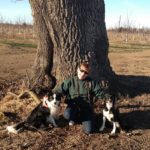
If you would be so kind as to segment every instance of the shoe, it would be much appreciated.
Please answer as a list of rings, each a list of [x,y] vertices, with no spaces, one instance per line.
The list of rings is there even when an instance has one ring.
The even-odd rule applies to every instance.
[[[75,122],[71,120],[70,122],[69,120],[69,126],[73,126],[75,123]]]

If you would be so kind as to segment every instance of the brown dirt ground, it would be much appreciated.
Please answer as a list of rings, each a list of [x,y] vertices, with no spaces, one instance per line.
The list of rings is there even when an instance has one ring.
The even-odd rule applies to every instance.
[[[13,91],[15,85],[15,93],[17,86],[15,82],[11,81],[21,79],[24,75],[26,70],[30,71],[31,66],[33,63],[35,55],[35,49],[23,48],[14,48],[1,44],[0,47],[0,96],[0,111],[5,113],[6,117],[0,114],[0,150],[18,150],[22,149],[35,150],[66,149],[64,150],[70,149],[101,150],[149,150],[150,148],[150,94],[144,94],[138,95],[132,98],[121,98],[117,103],[119,107],[121,114],[121,118],[124,124],[128,129],[126,133],[120,134],[119,133],[114,136],[113,137],[109,135],[110,131],[110,127],[103,133],[96,133],[89,135],[83,134],[81,125],[76,125],[72,127],[68,127],[62,118],[58,121],[59,128],[52,129],[45,131],[26,131],[22,132],[17,135],[9,134],[4,130],[6,126],[18,121],[19,119],[23,119],[33,109],[36,104],[32,98],[26,98],[18,100],[11,95],[6,95],[6,91]],[[150,60],[149,62],[150,54],[150,50],[145,50],[145,51],[125,53],[110,53],[109,56],[112,68],[117,74],[122,75],[132,75],[132,77],[145,77],[145,80],[150,80]],[[101,122],[101,110],[97,110],[99,122],[99,125]]]

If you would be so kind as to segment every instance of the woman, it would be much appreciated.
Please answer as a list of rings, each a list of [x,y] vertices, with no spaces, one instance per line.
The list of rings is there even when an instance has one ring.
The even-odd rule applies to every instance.
[[[64,101],[68,104],[64,112],[64,119],[65,117],[68,121],[69,119],[69,126],[74,125],[75,122],[80,120],[82,123],[84,132],[88,134],[93,132],[93,110],[92,105],[93,101],[92,97],[94,96],[98,99],[101,98],[103,92],[99,84],[89,77],[90,69],[88,64],[86,63],[81,63],[77,69],[77,76],[72,77],[64,81],[59,87],[54,90],[54,93],[67,96],[66,97],[66,101]]]

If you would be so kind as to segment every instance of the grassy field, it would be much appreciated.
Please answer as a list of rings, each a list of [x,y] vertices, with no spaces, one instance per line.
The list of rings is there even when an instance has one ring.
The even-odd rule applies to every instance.
[[[109,57],[111,65],[113,69],[117,74],[134,75],[144,75],[149,76],[150,74],[150,65],[149,61],[150,53],[150,34],[145,34],[130,33],[128,36],[128,42],[127,44],[125,40],[126,36],[126,33],[120,33],[112,31],[108,31],[109,45]],[[25,36],[21,36],[17,31],[13,36],[3,37],[1,34],[0,45],[0,63],[3,64],[0,68],[1,70],[0,77],[3,78],[8,78],[12,79],[16,77],[16,73],[21,75],[25,74],[25,70],[31,70],[31,68],[33,64],[36,52],[37,42],[35,37],[31,34],[29,39],[29,35],[24,33],[22,29],[22,34],[23,32]],[[14,29],[16,32],[15,28]],[[30,29],[26,30],[27,31]]]
[[[25,75],[26,70],[30,72],[35,58],[37,44],[36,40],[32,34],[29,34],[24,30],[12,28],[17,32],[10,32],[4,36],[0,34],[1,39],[0,42],[0,92],[0,112],[6,112],[10,115],[4,117],[6,122],[1,122],[4,120],[0,120],[0,145],[2,150],[10,150],[8,149],[16,150],[29,149],[35,150],[62,149],[67,150],[69,149],[74,150],[78,149],[85,150],[92,150],[105,149],[110,150],[114,149],[123,150],[150,150],[150,131],[149,127],[150,121],[149,117],[150,115],[150,95],[143,93],[132,98],[128,97],[126,98],[120,97],[118,104],[122,119],[125,125],[129,127],[128,132],[123,134],[119,133],[113,137],[109,136],[110,128],[103,133],[95,133],[91,135],[87,135],[82,132],[82,128],[80,124],[70,127],[62,121],[62,115],[58,121],[59,128],[54,128],[44,131],[40,130],[32,131],[25,130],[25,131],[16,135],[12,135],[3,130],[8,124],[16,123],[18,118],[25,118],[33,108],[37,105],[32,98],[27,98],[17,99],[15,96],[7,94],[7,91],[12,91],[17,94],[19,87],[15,82],[11,82],[12,80],[17,81]],[[146,35],[134,33],[128,35],[128,43],[126,40],[126,33],[108,32],[110,46],[109,47],[109,57],[112,68],[117,75],[123,75],[124,79],[130,78],[131,84],[136,84],[137,86],[141,86],[148,89],[150,86],[150,60],[149,62],[150,54],[150,35],[146,33]],[[100,112],[99,117],[96,121],[100,124],[102,120],[101,111]],[[21,35],[16,31],[20,31]]]

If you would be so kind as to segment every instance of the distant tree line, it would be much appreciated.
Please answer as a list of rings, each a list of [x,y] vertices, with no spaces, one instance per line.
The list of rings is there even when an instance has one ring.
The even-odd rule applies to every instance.
[[[150,32],[150,28],[144,28],[146,27],[140,28],[133,27],[135,28],[133,28],[129,27],[131,28],[125,27],[116,27],[114,28],[108,29],[108,31],[120,32],[124,32],[137,33],[143,33],[147,34],[145,33],[149,34]]]
[[[11,37],[15,37],[22,36],[22,38],[30,37],[31,38],[35,38],[34,27],[33,29],[33,24],[27,22],[18,18],[19,19],[15,22],[14,23],[10,21],[5,21],[1,15],[0,17],[0,37],[7,37],[5,38]],[[142,27],[143,28],[134,27],[130,25],[120,25],[120,23],[117,23],[119,24],[115,27],[113,27],[109,29],[106,30],[109,32],[124,33],[128,34],[129,33],[147,34],[150,34],[150,28]]]

